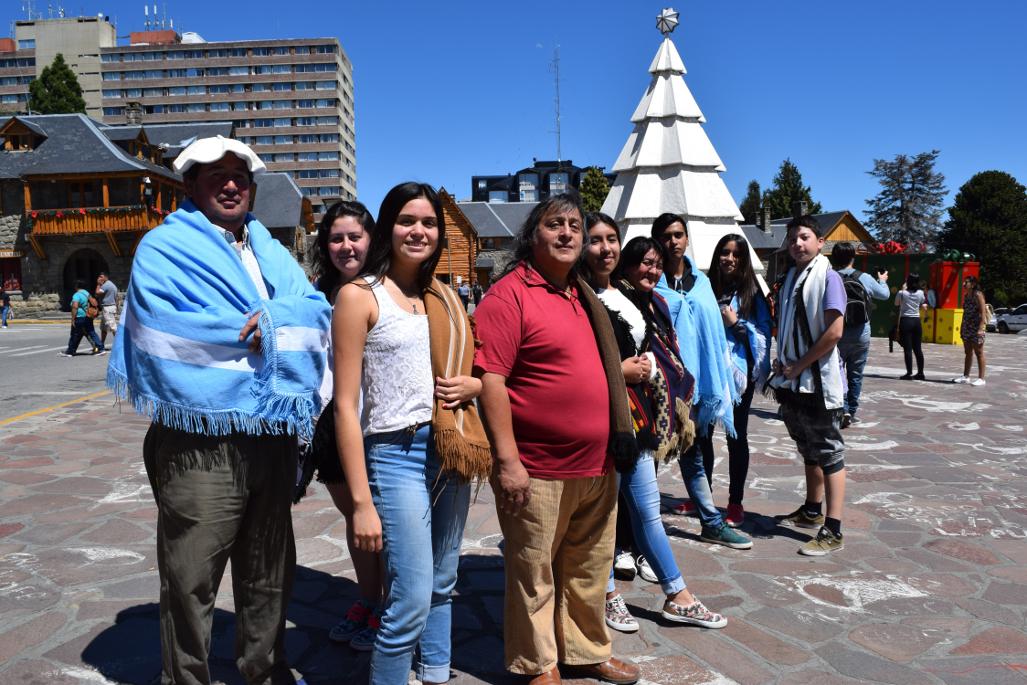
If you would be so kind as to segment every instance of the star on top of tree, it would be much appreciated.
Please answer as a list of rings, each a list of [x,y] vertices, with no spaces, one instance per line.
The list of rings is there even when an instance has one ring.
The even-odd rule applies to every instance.
[[[666,37],[675,29],[679,22],[679,13],[672,8],[664,8],[658,16],[656,26],[661,33]]]

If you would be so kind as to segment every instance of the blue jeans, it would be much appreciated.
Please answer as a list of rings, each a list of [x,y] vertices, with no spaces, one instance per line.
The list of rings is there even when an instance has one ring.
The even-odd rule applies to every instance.
[[[652,452],[645,451],[639,458],[632,471],[618,474],[619,488],[628,506],[635,545],[645,557],[656,575],[664,593],[669,596],[675,595],[686,587],[672,551],[660,514],[660,496]],[[614,589],[612,567],[607,591],[611,593]]]
[[[705,471],[700,443],[707,442],[712,450],[712,441],[701,441],[698,436],[691,446],[679,459],[679,466],[688,495],[696,507],[702,526],[706,528],[720,529],[723,524],[723,519],[718,509],[714,506],[711,488]],[[712,425],[708,430],[708,434],[712,434]]]
[[[426,424],[414,431],[404,430],[365,437],[366,462],[373,503],[381,520],[384,540],[383,557],[387,597],[371,660],[370,681],[371,685],[403,685],[407,684],[415,647],[421,647],[417,676],[421,681],[446,682],[450,676],[452,591],[456,583],[462,536],[469,506],[470,486],[439,472],[430,426]]]
[[[10,315],[11,308],[8,304],[8,306],[0,306],[0,318],[2,318],[2,326],[6,327],[8,318]]]
[[[860,338],[851,340],[844,337],[839,342],[837,348],[845,369],[847,383],[844,402],[844,411],[851,416],[855,416],[859,405],[859,399],[861,392],[864,371],[869,351],[869,339],[864,340]]]
[[[102,344],[94,329],[93,319],[83,316],[76,318],[72,326],[67,350],[66,354],[75,354],[83,337],[86,336],[96,349],[102,349]]]

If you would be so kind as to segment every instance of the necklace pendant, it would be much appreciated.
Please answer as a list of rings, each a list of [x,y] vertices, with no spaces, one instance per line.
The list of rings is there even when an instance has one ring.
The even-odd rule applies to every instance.
[[[417,314],[418,312],[416,303],[412,303],[413,314]]]

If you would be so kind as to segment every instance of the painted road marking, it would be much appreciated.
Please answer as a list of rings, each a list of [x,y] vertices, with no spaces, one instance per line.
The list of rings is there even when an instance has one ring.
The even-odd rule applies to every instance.
[[[44,353],[56,351],[60,350],[65,349],[65,346],[46,348],[43,345],[44,349],[35,349],[14,353],[7,355],[10,357],[17,357],[31,355],[40,353]]]
[[[52,411],[75,404],[88,401],[94,399],[110,394],[110,390],[104,390],[61,403],[29,412],[10,418],[0,420],[0,426],[4,426],[20,420]]]

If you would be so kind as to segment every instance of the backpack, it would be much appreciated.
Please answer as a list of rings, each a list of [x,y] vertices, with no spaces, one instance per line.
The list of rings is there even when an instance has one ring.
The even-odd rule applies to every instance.
[[[865,287],[860,281],[861,271],[855,270],[849,274],[841,274],[847,300],[844,316],[845,326],[862,326],[869,322],[872,305],[869,293]]]

